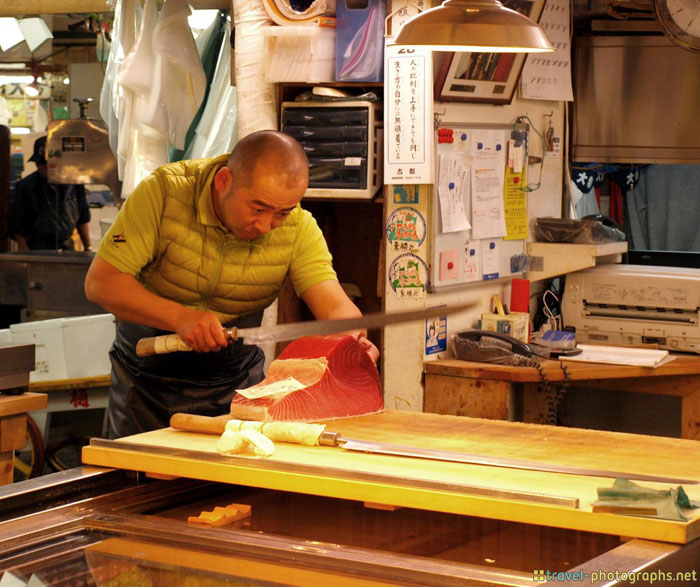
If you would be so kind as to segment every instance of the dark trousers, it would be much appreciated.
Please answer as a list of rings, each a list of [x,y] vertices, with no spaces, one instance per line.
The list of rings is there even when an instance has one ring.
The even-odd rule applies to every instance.
[[[110,428],[110,438],[117,438],[169,426],[170,418],[176,411],[209,416],[221,415],[230,411],[230,403],[238,389],[246,388],[263,380],[264,355],[257,346],[243,345],[241,341],[235,341],[219,352],[201,353],[186,351],[143,357],[136,356],[135,347],[139,339],[168,333],[155,329],[124,321],[117,321],[115,341],[110,351],[112,373],[108,409]],[[249,327],[259,326],[262,316],[261,312],[237,319],[225,326]]]

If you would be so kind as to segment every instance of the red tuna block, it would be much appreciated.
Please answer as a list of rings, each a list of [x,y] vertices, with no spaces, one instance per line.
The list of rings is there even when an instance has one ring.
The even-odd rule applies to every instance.
[[[239,392],[231,402],[231,415],[236,418],[248,420],[279,421],[313,421],[346,417],[378,412],[383,409],[383,404],[380,381],[376,366],[362,347],[352,336],[344,335],[303,337],[291,342],[270,365],[266,378],[260,383]]]

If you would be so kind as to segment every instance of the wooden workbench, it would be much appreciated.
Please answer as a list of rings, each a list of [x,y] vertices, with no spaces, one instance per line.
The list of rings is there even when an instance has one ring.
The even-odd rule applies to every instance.
[[[12,483],[14,474],[14,451],[25,447],[27,440],[27,423],[26,416],[28,412],[45,408],[47,404],[47,398],[46,394],[30,393],[25,393],[18,395],[0,395],[0,485]]]
[[[546,423],[548,414],[547,395],[539,370],[531,367],[519,367],[462,361],[454,358],[425,362],[425,393],[424,410],[428,412],[498,419],[521,419],[526,422]],[[681,438],[700,440],[700,357],[696,355],[674,355],[674,359],[656,368],[568,361],[540,360],[545,379],[553,384],[570,384],[577,387],[628,391],[681,397]],[[522,394],[522,414],[515,414],[513,406],[514,391]]]
[[[83,463],[95,465],[317,495],[518,522],[686,544],[700,535],[700,510],[689,511],[689,522],[681,522],[593,512],[590,505],[597,497],[597,488],[612,486],[613,479],[430,460],[347,451],[339,448],[276,443],[276,453],[267,459],[246,455],[220,455],[215,448],[219,436],[191,433],[168,428],[111,441],[95,439],[83,451]],[[348,437],[582,467],[686,479],[692,482],[684,487],[692,500],[700,500],[700,443],[686,440],[419,413],[386,411],[380,414],[330,421],[327,429]],[[643,482],[645,486],[668,490],[669,483]]]

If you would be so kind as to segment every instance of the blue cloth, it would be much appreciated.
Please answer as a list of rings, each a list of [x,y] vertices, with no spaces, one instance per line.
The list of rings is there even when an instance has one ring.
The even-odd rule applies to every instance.
[[[680,165],[658,164],[645,166],[641,169],[639,182],[635,189],[626,192],[626,207],[629,220],[627,232],[632,249],[641,250],[686,251],[700,251],[700,232],[697,227],[700,216],[700,165]]]

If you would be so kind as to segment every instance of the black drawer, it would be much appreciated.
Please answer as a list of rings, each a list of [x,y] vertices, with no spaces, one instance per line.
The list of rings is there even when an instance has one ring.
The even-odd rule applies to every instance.
[[[367,126],[357,126],[337,125],[325,127],[321,126],[308,126],[286,125],[282,129],[283,132],[291,136],[301,142],[312,141],[360,141],[366,143],[368,134],[367,130]]]
[[[369,114],[366,107],[360,108],[305,108],[286,108],[282,114],[282,127],[284,128],[288,125],[316,125],[320,126],[337,125],[367,125],[369,120]]]
[[[363,189],[367,188],[367,159],[363,157],[330,157],[328,158],[309,158],[309,188]]]
[[[360,142],[301,142],[302,146],[308,157],[337,157],[341,156],[350,157],[367,157],[367,144]]]

